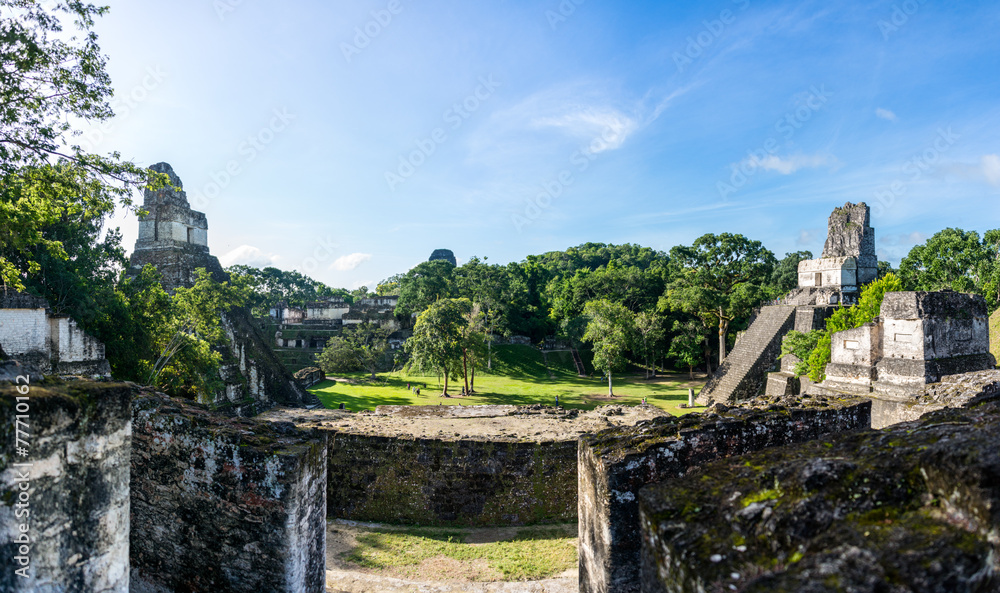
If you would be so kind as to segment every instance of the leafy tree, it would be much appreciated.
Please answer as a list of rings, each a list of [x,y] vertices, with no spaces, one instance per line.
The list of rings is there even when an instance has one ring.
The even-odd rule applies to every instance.
[[[768,290],[770,298],[775,299],[783,297],[792,290],[798,287],[798,266],[800,262],[813,259],[813,254],[809,251],[800,251],[792,253],[786,253],[784,258],[778,262],[775,266],[771,276],[769,290]]]
[[[989,253],[982,243],[977,232],[952,228],[948,228],[935,234],[922,245],[915,246],[901,262],[899,275],[905,286],[910,290],[934,291],[948,289],[960,292],[983,294],[983,272],[988,273]]]
[[[424,311],[437,300],[450,298],[454,296],[454,267],[450,262],[443,260],[421,262],[399,279],[399,301],[396,310],[397,314],[407,316]]]
[[[475,393],[474,387],[475,369],[486,348],[484,345],[486,341],[485,327],[484,322],[485,316],[478,304],[473,303],[468,312],[464,315],[466,324],[463,329],[462,342],[463,363],[462,372],[465,383],[465,393],[469,395]]]
[[[720,235],[707,234],[697,239],[691,247],[676,247],[671,250],[671,260],[678,268],[664,295],[666,306],[705,318],[714,318],[718,325],[720,365],[726,354],[726,339],[729,326],[736,318],[746,316],[767,297],[766,285],[771,277],[776,262],[774,256],[758,241],[752,241],[741,235],[724,233]]]
[[[319,281],[295,271],[286,271],[271,267],[261,269],[244,265],[235,265],[226,269],[234,286],[240,286],[247,290],[248,305],[255,316],[262,317],[267,316],[270,308],[277,303],[283,301],[293,307],[303,308],[307,302],[319,300],[330,297],[343,297],[347,303],[352,302],[352,294],[343,289],[334,289]]]
[[[621,304],[602,299],[587,303],[584,308],[584,312],[590,319],[583,339],[593,344],[594,354],[593,365],[608,376],[608,396],[613,397],[612,373],[624,370],[629,345],[634,342],[634,314]]]
[[[502,333],[502,315],[503,292],[506,276],[504,268],[500,266],[487,264],[485,256],[482,261],[474,255],[467,263],[455,270],[454,275],[456,291],[461,296],[470,299],[474,306],[479,308],[481,315],[481,331],[485,333],[487,368],[492,369],[492,344],[494,336],[498,333]]]
[[[191,288],[178,287],[173,294],[173,314],[167,328],[167,333],[160,338],[160,354],[152,369],[149,384],[160,387],[169,393],[194,399],[199,396],[204,403],[209,403],[222,386],[219,374],[222,358],[218,350],[227,339],[221,318],[225,312],[245,305],[247,295],[227,282],[218,282],[202,267],[196,270],[196,280]]]
[[[441,299],[430,304],[424,312],[418,315],[412,336],[405,342],[405,348],[411,356],[411,367],[422,369],[433,369],[444,375],[444,383],[442,395],[447,397],[449,376],[462,360],[467,324],[466,316],[472,309],[471,302],[467,299]]]
[[[649,375],[649,368],[652,367],[652,375],[656,378],[656,368],[655,363],[658,346],[664,338],[666,333],[663,323],[663,318],[652,311],[641,311],[635,318],[635,324],[636,344],[643,357],[647,370],[646,375],[647,379]]]
[[[104,157],[85,153],[80,147],[69,143],[80,131],[73,126],[78,122],[105,121],[114,115],[108,103],[112,90],[93,28],[95,19],[108,10],[82,1],[0,0],[0,246],[0,278],[4,289],[25,290],[25,279],[38,274],[44,262],[38,260],[41,254],[64,261],[71,258],[62,238],[50,233],[55,222],[80,220],[92,225],[112,214],[115,204],[132,209],[132,191],[149,183],[159,187],[167,178],[120,160],[117,152]],[[70,17],[75,30],[65,31],[60,18]]]
[[[808,359],[824,335],[824,330],[814,330],[805,333],[793,330],[783,338],[780,359],[790,355],[796,356],[799,360],[794,368],[794,373],[799,376],[809,373]]]
[[[817,338],[816,346],[807,358],[810,379],[816,382],[824,381],[826,365],[831,361],[832,345],[832,335],[837,332],[860,327],[871,322],[880,315],[880,309],[886,293],[902,291],[904,289],[902,281],[894,274],[890,274],[865,286],[861,293],[858,303],[850,307],[840,307],[827,321],[825,330]]]
[[[691,319],[686,321],[675,321],[672,329],[674,334],[671,343],[668,355],[674,358],[688,367],[690,378],[694,379],[694,367],[703,359],[705,348],[706,339],[702,330],[703,326],[699,321]]]
[[[343,336],[330,339],[323,351],[317,357],[317,363],[326,372],[335,374],[360,370],[370,373],[371,380],[376,380],[376,373],[384,367],[386,356],[390,348],[388,341],[390,331],[376,324],[364,322],[344,332]]]
[[[362,370],[362,366],[359,361],[353,344],[343,337],[335,336],[328,340],[322,352],[317,355],[316,360],[317,365],[327,374],[336,375]]]

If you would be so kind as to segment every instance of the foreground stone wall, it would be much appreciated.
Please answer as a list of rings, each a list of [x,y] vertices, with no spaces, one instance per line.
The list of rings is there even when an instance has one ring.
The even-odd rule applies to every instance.
[[[642,489],[640,500],[643,543],[642,592],[647,593],[710,591],[739,591],[750,593],[873,591],[1000,591],[997,532],[1000,528],[1000,482],[997,478],[997,452],[1000,448],[1000,407],[994,402],[967,409],[949,409],[931,413],[919,421],[883,430],[833,436],[803,445],[774,449],[730,461],[724,460],[703,466],[681,479]]]
[[[870,427],[870,402],[857,400],[836,404],[815,400],[813,407],[787,409],[776,406],[767,411],[715,408],[721,412],[655,419],[627,429],[614,429],[580,438],[579,459],[580,593],[626,593],[638,590],[641,543],[637,494],[644,485],[682,477],[688,470],[713,460],[741,455],[766,448],[812,440],[825,433],[850,431]]]
[[[188,403],[154,394],[145,394],[134,402],[134,446],[132,458],[132,569],[133,592],[285,592],[324,592],[326,504],[326,435],[300,432],[290,425],[272,425],[253,420],[224,417]]]
[[[496,442],[468,438],[440,439],[335,433],[330,436],[329,461],[328,508],[330,517],[364,521],[445,525],[496,526],[538,523],[573,522],[577,517],[577,440]]]
[[[129,461],[131,438],[130,405],[133,389],[124,385],[77,382],[65,384],[22,385],[21,393],[11,384],[0,385],[0,513],[0,591],[128,593],[129,589]],[[17,427],[28,434],[16,435]],[[20,456],[18,447],[28,454]]]

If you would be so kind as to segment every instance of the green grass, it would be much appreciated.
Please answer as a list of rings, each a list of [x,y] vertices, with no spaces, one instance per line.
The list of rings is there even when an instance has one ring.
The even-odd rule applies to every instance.
[[[577,564],[577,551],[573,543],[576,538],[575,525],[522,529],[512,539],[475,544],[465,543],[465,536],[459,531],[428,528],[408,528],[402,531],[377,529],[357,536],[357,547],[343,555],[345,559],[364,568],[379,570],[393,569],[407,576],[420,576],[418,568],[422,562],[444,557],[463,562],[485,561],[491,572],[499,573],[504,581],[536,580],[551,577],[571,568]]]
[[[449,398],[441,397],[443,380],[435,376],[419,376],[400,372],[380,374],[377,382],[369,382],[365,373],[354,373],[347,376],[351,383],[326,381],[311,389],[327,407],[336,408],[342,403],[351,411],[372,410],[379,405],[472,405],[495,404],[526,405],[538,403],[552,405],[558,395],[560,406],[586,410],[611,403],[629,405],[640,404],[643,397],[651,404],[675,414],[685,413],[679,405],[687,402],[687,388],[692,387],[698,392],[704,381],[690,382],[686,374],[668,376],[648,381],[638,375],[614,378],[615,400],[607,400],[607,379],[578,377],[569,352],[547,353],[547,362],[541,352],[528,346],[500,346],[494,348],[493,370],[489,373],[477,372],[475,380],[476,395],[463,397],[457,395],[462,389],[461,381],[449,381]],[[408,383],[422,389],[419,396],[406,389]]]

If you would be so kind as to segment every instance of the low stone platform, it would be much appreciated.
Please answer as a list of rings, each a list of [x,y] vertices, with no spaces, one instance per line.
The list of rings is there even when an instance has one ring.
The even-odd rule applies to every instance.
[[[966,409],[949,409],[931,413],[920,420],[887,429],[835,436],[704,465],[680,479],[644,488],[639,495],[643,544],[642,592],[742,591],[748,593],[874,591],[1000,591],[997,532],[1000,527],[1000,492],[996,453],[1000,448],[1000,405],[994,401]]]

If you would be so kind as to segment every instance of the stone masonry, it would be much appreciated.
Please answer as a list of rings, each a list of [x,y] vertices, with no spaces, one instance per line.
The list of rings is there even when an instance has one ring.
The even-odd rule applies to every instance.
[[[660,418],[628,428],[609,429],[594,435],[581,437],[579,449],[579,568],[581,593],[629,593],[639,590],[640,537],[638,496],[640,488],[652,483],[675,480],[690,470],[710,461],[741,455],[766,448],[812,440],[825,433],[857,430],[870,426],[870,402],[861,400],[838,402],[819,399],[791,409],[774,406],[767,410],[714,408],[720,413]]]
[[[129,466],[131,439],[130,405],[133,389],[119,384],[79,382],[56,385],[19,382],[0,386],[0,524],[0,591],[43,593],[80,592],[129,593]],[[22,429],[25,434],[15,435],[15,429]]]
[[[326,481],[326,436],[299,431],[289,424],[270,424],[254,420],[222,417],[188,402],[146,392],[135,401],[133,413],[134,441],[131,466],[132,480],[131,494],[132,538],[131,557],[132,593],[164,593],[176,591],[215,593],[323,593],[325,585]]]

